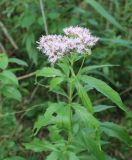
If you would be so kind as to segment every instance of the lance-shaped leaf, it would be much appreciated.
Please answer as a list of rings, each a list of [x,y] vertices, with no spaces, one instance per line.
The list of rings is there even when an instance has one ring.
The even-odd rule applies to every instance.
[[[78,118],[77,118],[83,126],[83,123],[85,127],[97,129],[99,130],[99,122],[92,114],[88,112],[86,108],[76,103],[72,103],[72,107],[75,111],[76,114]]]
[[[41,139],[35,138],[29,143],[25,143],[22,145],[24,145],[26,149],[33,150],[35,152],[50,151],[56,151],[56,149],[54,145],[47,141],[43,139],[39,140]]]
[[[113,102],[120,108],[126,112],[127,112],[127,109],[123,103],[118,93],[109,86],[104,82],[103,81],[90,76],[86,76],[84,75],[80,77],[80,79],[89,85],[94,88],[101,93],[111,100]]]
[[[98,143],[99,142],[94,140],[96,139],[94,139],[90,136],[89,136],[86,131],[86,134],[83,130],[82,133],[83,142],[84,140],[87,147],[89,151],[90,150],[91,153],[95,156],[96,160],[106,160],[104,152],[102,151]]]
[[[28,66],[28,64],[24,61],[20,59],[16,58],[9,58],[9,62],[11,63],[15,63],[22,66]]]
[[[96,112],[100,112],[108,109],[114,108],[115,106],[101,105],[96,105],[98,106],[94,106],[94,110],[95,114]]]
[[[16,87],[12,86],[6,86],[2,88],[2,93],[5,97],[13,99],[20,101],[21,101],[22,97],[20,92]]]
[[[84,74],[91,72],[93,70],[94,70],[106,67],[110,67],[119,66],[119,65],[106,64],[104,65],[97,65],[87,66],[83,68],[82,68],[80,72],[83,74],[86,73]]]
[[[130,138],[130,136],[129,136],[124,128],[114,123],[110,122],[103,122],[105,123],[100,123],[102,129],[108,136],[117,138],[122,141],[126,143],[127,144],[132,144],[132,140]]]
[[[75,84],[75,86],[77,90],[79,96],[83,104],[87,109],[89,112],[93,112],[93,109],[91,101],[87,93],[81,84],[77,81]]]
[[[0,67],[1,69],[5,69],[8,65],[8,58],[6,54],[4,53],[0,53]]]

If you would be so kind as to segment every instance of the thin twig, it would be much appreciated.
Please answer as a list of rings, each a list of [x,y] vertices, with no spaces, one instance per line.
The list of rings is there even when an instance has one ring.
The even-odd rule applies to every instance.
[[[45,105],[45,103],[41,103],[43,104],[38,104],[31,107],[31,108],[18,111],[10,113],[8,113],[0,115],[0,119],[1,118],[14,115],[15,114],[26,112],[30,111],[42,106],[43,105]]]
[[[128,92],[132,90],[132,87],[130,87],[120,93],[120,95],[123,95]]]
[[[43,19],[44,25],[44,29],[47,36],[48,34],[48,30],[46,18],[45,14],[44,5],[42,1],[43,0],[38,1],[40,2],[40,6]]]
[[[32,92],[32,94],[30,96],[30,100],[31,102],[34,97],[39,87],[39,85],[37,85]]]
[[[17,45],[9,33],[7,29],[4,24],[0,21],[0,27],[4,33],[5,35],[8,39],[12,45],[15,49],[18,49],[18,46]]]
[[[35,75],[37,73],[35,72],[31,72],[31,73],[21,76],[16,79],[20,80],[25,79]]]
[[[44,5],[42,0],[38,1],[40,2],[40,6],[43,19],[44,25],[44,29],[47,36],[48,34],[48,30],[46,18],[45,14]],[[39,87],[38,83],[32,92],[32,94],[31,94],[29,102],[33,99],[35,95],[39,88]]]

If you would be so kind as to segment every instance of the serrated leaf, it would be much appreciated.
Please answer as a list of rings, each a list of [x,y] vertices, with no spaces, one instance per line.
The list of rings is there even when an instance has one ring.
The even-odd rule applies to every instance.
[[[48,77],[52,77],[61,76],[63,75],[60,70],[53,68],[47,67],[45,67],[37,71],[36,72],[36,76]]]
[[[12,86],[6,86],[2,89],[2,93],[5,97],[13,99],[20,101],[21,101],[22,97],[21,94],[18,89]]]
[[[70,126],[70,112],[69,107],[64,105],[64,103],[54,103],[50,105],[47,109],[44,115],[39,116],[38,120],[35,123],[34,128],[35,134],[37,134],[39,130],[43,127],[47,126],[48,125],[55,124],[59,127],[62,128],[60,127],[67,128],[67,130]]]
[[[91,5],[99,14],[105,18],[114,25],[118,28],[122,30],[123,30],[123,29],[119,22],[117,22],[113,16],[112,17],[110,13],[109,15],[109,12],[105,9],[104,8],[100,3],[94,0],[90,1],[92,0],[85,0],[85,2]]]
[[[82,81],[83,81],[89,85],[94,88],[98,91],[102,93],[102,94],[108,98],[118,106],[118,107],[126,112],[127,112],[127,109],[123,103],[118,93],[109,86],[104,82],[103,81],[90,76],[84,76],[86,75],[80,77]]]
[[[34,129],[34,135],[36,135],[41,128],[46,126],[47,125],[51,124],[51,119],[49,118],[46,119],[44,116],[45,115],[40,115],[36,121],[34,125],[33,131]]]
[[[9,62],[11,63],[15,63],[22,66],[28,66],[28,64],[24,61],[20,59],[16,58],[9,58]]]
[[[129,136],[124,128],[114,123],[110,122],[104,122],[103,124],[103,122],[100,124],[102,129],[108,136],[117,138],[122,141],[126,143],[127,144],[132,144],[132,140],[130,138],[130,136]]]
[[[6,69],[8,65],[8,56],[4,53],[0,53],[0,68],[2,69]]]

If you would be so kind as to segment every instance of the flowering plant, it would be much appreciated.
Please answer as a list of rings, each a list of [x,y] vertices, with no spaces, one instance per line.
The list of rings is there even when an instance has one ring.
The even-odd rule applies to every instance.
[[[113,159],[104,152],[102,148],[108,145],[108,141],[102,138],[104,134],[118,139],[126,143],[126,144],[130,144],[130,138],[123,128],[118,125],[111,122],[102,122],[95,117],[97,113],[103,111],[107,109],[113,108],[113,106],[101,105],[94,106],[87,92],[95,89],[101,93],[109,99],[121,109],[127,112],[127,109],[123,103],[118,93],[109,86],[104,82],[89,75],[90,70],[106,66],[110,66],[112,65],[90,66],[83,67],[84,62],[87,57],[91,54],[91,49],[97,42],[99,38],[92,36],[89,30],[85,28],[79,27],[70,27],[63,30],[66,35],[54,35],[42,36],[38,42],[38,49],[42,51],[47,57],[48,55],[48,60],[56,66],[56,68],[52,67],[45,67],[35,72],[37,77],[46,77],[51,78],[50,82],[48,86],[51,92],[52,91],[58,94],[58,98],[57,102],[47,102],[47,108],[44,114],[40,115],[35,123],[34,128],[34,135],[37,135],[40,130],[45,127],[48,131],[48,134],[41,140],[38,138],[33,139],[33,141],[25,144],[27,149],[31,149],[37,152],[45,151],[46,155],[48,153],[46,160],[111,160]],[[76,62],[82,60],[82,63],[78,69],[77,65],[75,69]]]

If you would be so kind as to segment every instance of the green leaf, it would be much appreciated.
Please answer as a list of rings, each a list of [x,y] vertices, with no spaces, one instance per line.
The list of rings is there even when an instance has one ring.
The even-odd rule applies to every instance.
[[[65,93],[64,89],[63,89],[59,86],[54,87],[56,88],[52,88],[52,92],[56,93],[63,96],[68,98],[67,94]]]
[[[50,120],[49,119],[45,119],[44,115],[40,115],[34,125],[33,132],[34,130],[34,135],[36,135],[41,128],[49,124],[50,124]]]
[[[22,66],[28,66],[28,64],[24,61],[20,59],[16,58],[9,58],[9,62],[11,63],[15,63]]]
[[[30,33],[30,32],[24,36],[24,40],[23,41],[24,45],[26,45],[26,49],[29,57],[32,61],[33,60],[34,63],[37,64],[38,54],[36,49],[34,45],[35,43],[35,37],[34,33]]]
[[[120,66],[118,65],[106,64],[104,65],[95,65],[89,66],[82,68],[80,72],[83,74],[84,73],[89,73],[87,72],[100,68],[109,67]]]
[[[21,18],[20,21],[20,25],[24,28],[28,28],[29,27],[36,21],[35,14],[30,14],[32,15],[29,14],[25,14],[27,15],[23,15],[25,16]]]
[[[58,19],[60,14],[60,13],[53,11],[52,11],[48,13],[48,17],[52,20]]]
[[[105,18],[114,25],[118,28],[122,30],[123,30],[123,29],[119,22],[116,21],[114,17],[109,14],[107,10],[105,10],[103,6],[101,4],[94,0],[85,0],[85,2],[91,5],[99,14]]]
[[[93,112],[93,109],[91,101],[85,90],[81,84],[77,81],[75,84],[76,88],[80,98],[81,98],[82,102],[89,112]]]
[[[49,137],[52,142],[59,141],[57,142],[62,142],[60,141],[64,138],[58,133],[62,130],[60,129],[58,129],[57,125],[52,125],[54,126],[50,126],[48,127],[49,133]]]
[[[34,128],[35,134],[34,132],[35,136],[41,128],[46,126],[48,125],[55,124],[59,127],[62,128],[60,127],[67,128],[67,130],[70,126],[70,113],[69,106],[65,106],[64,103],[54,103],[50,105],[46,110],[45,114],[40,116],[39,117],[37,121],[35,123]]]
[[[87,153],[84,154],[83,152],[83,155],[81,155],[79,156],[79,160],[97,160],[93,155],[89,155],[91,156],[87,155]]]
[[[2,69],[6,69],[8,65],[8,58],[7,54],[3,53],[0,53],[0,68]]]
[[[70,123],[70,106],[66,105],[68,106],[60,106],[57,111],[57,113],[56,111],[57,115],[55,119],[55,121],[58,127],[61,128],[69,129],[71,124]]]
[[[3,95],[8,98],[14,99],[20,101],[21,101],[22,97],[21,94],[18,89],[12,86],[5,86],[4,88],[3,86],[2,93]]]
[[[65,62],[63,63],[58,63],[58,65],[62,70],[65,75],[69,76],[70,72],[70,68],[69,64],[65,64]]]
[[[36,72],[36,76],[48,77],[52,77],[61,76],[63,75],[60,70],[53,68],[47,67],[45,67],[37,71]]]
[[[83,131],[82,130],[82,134],[83,140],[84,140],[86,145],[91,152],[96,158],[98,160],[106,160],[104,153],[101,149],[97,141],[94,140],[96,139],[94,139],[86,133]]]
[[[127,144],[132,144],[132,142],[129,135],[127,134],[126,130],[122,127],[114,123],[110,122],[105,122],[103,123],[104,122],[100,123],[102,129],[108,136],[117,138],[122,141],[126,143]]]
[[[41,138],[41,140],[37,138],[35,138],[29,143],[25,143],[22,145],[24,145],[26,149],[33,150],[35,152],[50,151],[56,151],[55,147],[53,146],[55,145],[53,145],[49,142],[45,140],[42,140]]]
[[[107,160],[118,160],[115,158],[111,157],[108,155],[106,155]]]
[[[51,90],[55,88],[64,80],[63,77],[56,77],[52,78],[52,80],[50,82],[50,88]]]
[[[46,160],[57,160],[61,157],[60,156],[59,152],[56,152],[55,151],[51,152],[47,157]]]
[[[94,109],[95,114],[96,112],[100,112],[108,109],[114,108],[115,106],[101,105],[98,105],[93,107]]]
[[[18,82],[17,78],[14,73],[9,70],[4,70],[4,71],[0,73],[0,81],[1,79],[2,83],[7,84],[17,85],[18,87]]]
[[[83,123],[85,127],[92,128],[99,130],[99,122],[92,114],[87,111],[87,109],[80,105],[76,103],[72,103],[72,107],[75,111],[76,114],[78,118],[77,119],[79,120],[82,125]]]
[[[27,160],[25,158],[18,156],[14,156],[6,158],[3,160]]]
[[[84,76],[86,75],[80,77],[82,81],[83,81],[89,85],[94,88],[98,91],[100,92],[108,98],[113,102],[120,108],[126,112],[127,112],[127,109],[123,103],[118,93],[109,86],[104,82],[103,81],[90,76]]]
[[[68,152],[69,160],[79,160],[79,159],[76,154],[72,152]]]

